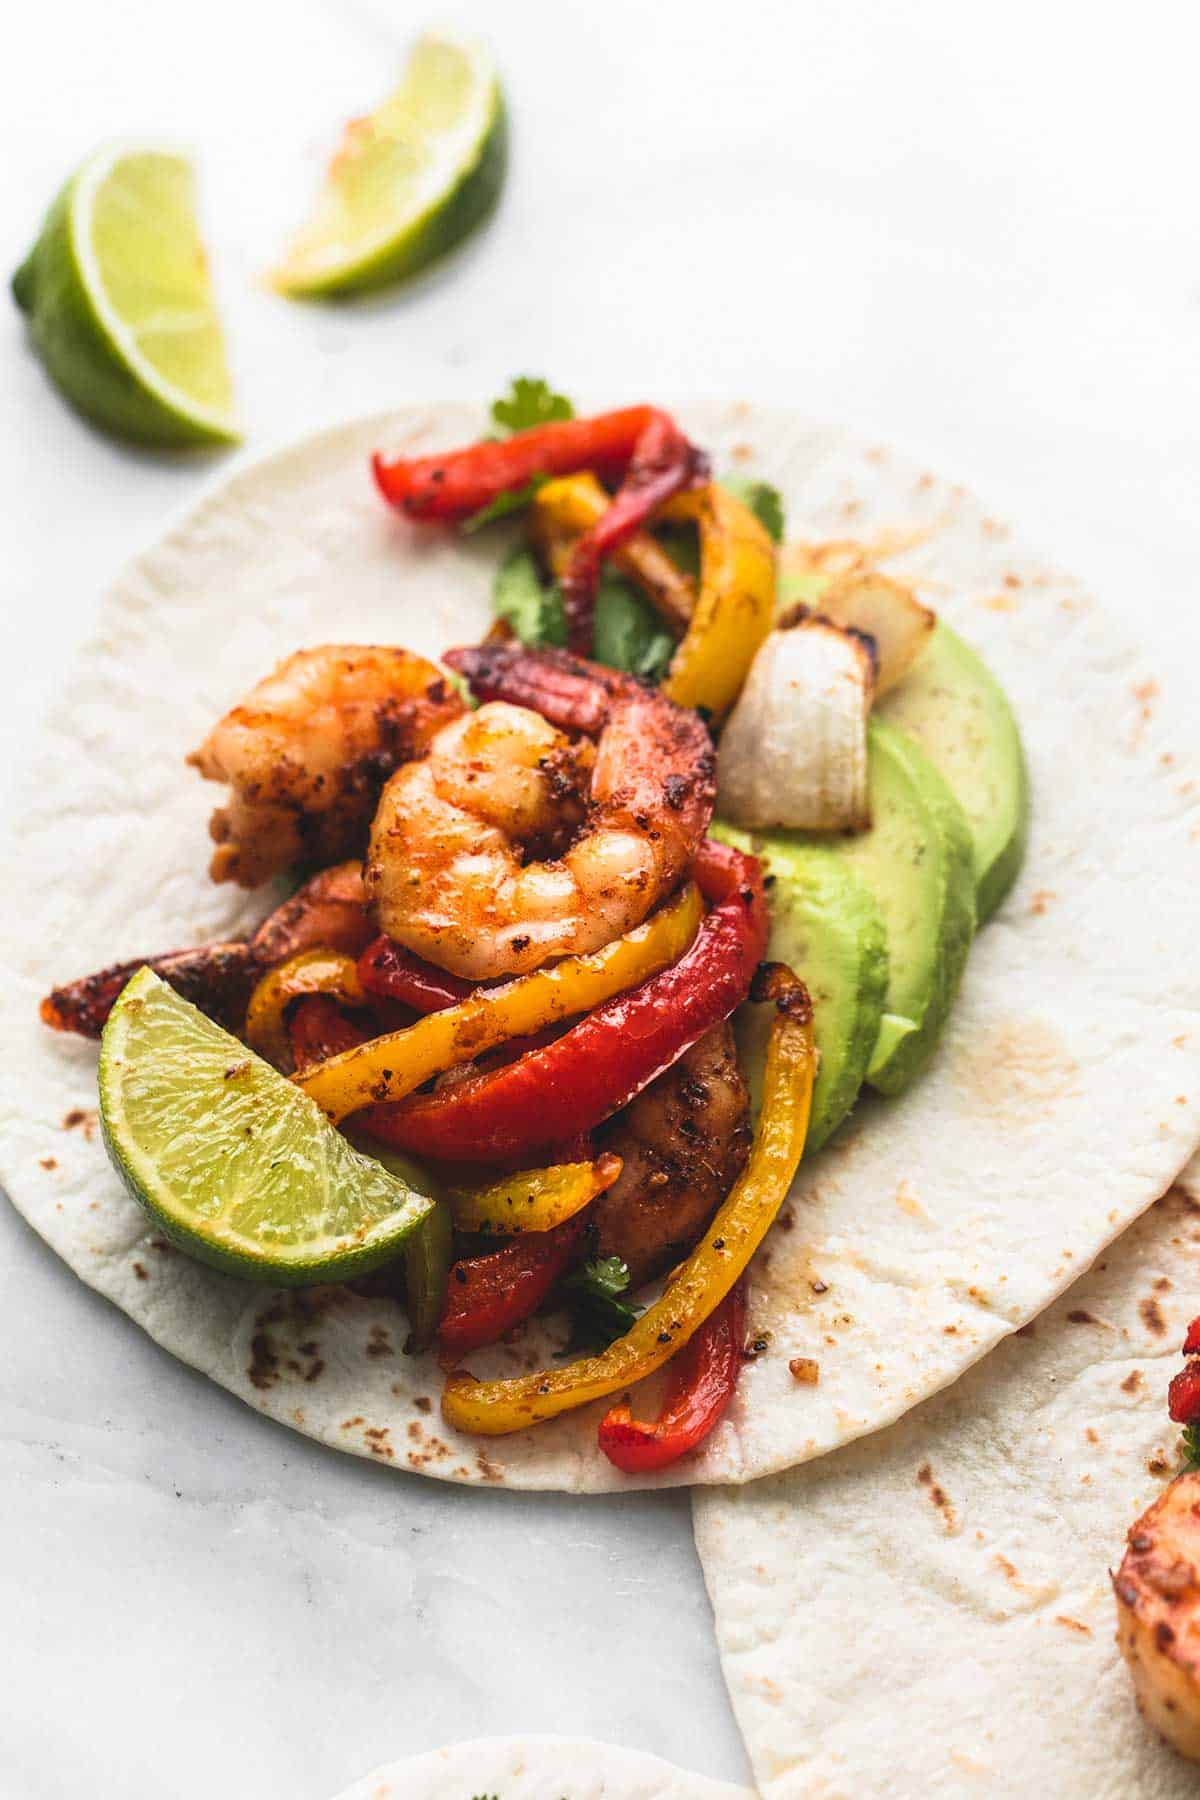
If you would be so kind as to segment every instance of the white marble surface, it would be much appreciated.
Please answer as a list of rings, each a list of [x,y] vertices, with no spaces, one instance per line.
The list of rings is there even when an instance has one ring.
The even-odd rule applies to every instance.
[[[7,18],[0,70],[0,268],[15,265],[56,182],[97,138],[167,130],[196,149],[248,426],[247,457],[330,419],[410,397],[489,397],[514,370],[531,369],[599,399],[704,393],[783,401],[893,439],[964,480],[1142,624],[1186,689],[1199,645],[1200,239],[1195,222],[1195,7],[1087,8],[1071,3],[749,3],[728,14],[680,0],[610,0],[594,7],[462,0],[454,18],[490,29],[502,54],[516,122],[513,177],[501,215],[480,243],[408,294],[353,310],[292,309],[254,286],[339,120],[372,102],[422,12],[379,0],[114,0],[106,8],[63,0]],[[71,1278],[7,1211],[0,1212],[0,1682],[0,1795],[319,1800],[374,1763],[458,1737],[523,1728],[591,1734],[647,1748],[716,1776],[747,1774],[719,1678],[682,1497],[582,1503],[451,1491],[339,1459],[268,1425],[169,1360]],[[213,478],[214,466],[133,455],[99,440],[59,405],[23,348],[16,314],[1,306],[0,562],[3,572],[0,803],[23,742],[110,573]]]

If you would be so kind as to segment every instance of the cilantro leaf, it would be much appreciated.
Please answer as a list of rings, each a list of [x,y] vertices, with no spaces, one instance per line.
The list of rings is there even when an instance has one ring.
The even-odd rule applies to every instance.
[[[700,551],[698,530],[694,523],[654,523],[652,533],[683,574],[698,578],[700,573]]]
[[[639,659],[634,674],[658,684],[666,674],[676,649],[676,643],[667,632],[660,630],[654,636]]]
[[[536,561],[530,551],[519,547],[501,563],[494,576],[492,602],[494,616],[508,624],[523,644],[531,647],[550,646],[563,647],[567,642],[566,620],[562,600],[556,588],[544,585]]]
[[[549,478],[545,475],[537,474],[521,487],[504,491],[485,506],[463,520],[459,528],[463,534],[468,535],[524,509]]]
[[[503,436],[545,423],[574,418],[574,408],[569,399],[553,390],[544,379],[518,375],[513,381],[508,394],[493,402],[490,413],[498,435]]]
[[[674,641],[663,628],[649,603],[623,578],[605,569],[598,586],[594,620],[593,659],[601,664],[651,680],[658,680],[667,668],[675,649]]]
[[[661,677],[674,654],[675,643],[659,624],[649,604],[619,576],[605,570],[597,594],[593,656],[598,663],[654,681]],[[565,647],[567,640],[566,615],[559,588],[544,582],[532,552],[519,547],[500,564],[493,581],[492,609],[495,617],[507,623],[522,643],[530,647]]]
[[[611,1298],[621,1293],[627,1288],[630,1278],[628,1267],[622,1258],[614,1255],[590,1261],[567,1277],[563,1285],[604,1298]]]
[[[490,413],[494,428],[492,438],[502,439],[533,426],[574,417],[574,407],[566,397],[553,391],[544,379],[521,376],[514,379],[507,394],[493,402]],[[464,521],[459,529],[468,535],[525,508],[548,478],[545,474],[536,474],[524,485],[504,492]]]
[[[443,678],[458,694],[468,710],[478,710],[479,702],[474,698],[467,680],[456,671],[448,670],[441,671]]]
[[[730,477],[723,480],[722,486],[752,512],[776,543],[782,542],[785,534],[785,510],[782,496],[777,488],[764,481],[746,477]]]
[[[571,1316],[571,1336],[560,1357],[565,1358],[602,1350],[629,1330],[644,1309],[638,1305],[620,1298],[629,1285],[630,1271],[621,1257],[611,1256],[589,1261],[566,1277],[560,1285],[560,1292]]]
[[[1200,1424],[1194,1423],[1185,1427],[1182,1433],[1185,1460],[1179,1472],[1184,1473],[1200,1471]]]

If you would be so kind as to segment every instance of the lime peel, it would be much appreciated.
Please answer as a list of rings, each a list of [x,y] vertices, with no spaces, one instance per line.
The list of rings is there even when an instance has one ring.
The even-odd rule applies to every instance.
[[[271,276],[274,287],[289,297],[335,297],[371,291],[416,274],[455,247],[489,215],[498,200],[507,169],[507,117],[502,91],[488,50],[478,41],[430,33],[413,45],[399,88],[373,113],[348,125],[311,218]]]
[[[171,1240],[198,1259],[242,1278],[289,1285],[336,1282],[367,1273],[396,1256],[436,1204],[347,1142],[299,1088],[178,995],[148,968],[141,969],[124,988],[102,1033],[99,1076],[101,1126],[110,1159],[129,1191]]]
[[[70,402],[102,428],[140,443],[175,448],[237,441],[231,383],[209,274],[194,212],[194,177],[188,160],[162,147],[117,144],[99,150],[69,179],[50,207],[34,247],[11,281],[15,301],[28,314],[31,337],[49,372]]]

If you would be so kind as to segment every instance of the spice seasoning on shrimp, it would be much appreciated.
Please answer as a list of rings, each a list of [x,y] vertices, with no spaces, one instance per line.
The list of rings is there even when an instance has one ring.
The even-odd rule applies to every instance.
[[[532,971],[556,956],[585,953],[639,924],[682,877],[710,822],[715,794],[713,749],[703,722],[635,680],[564,655],[497,645],[449,652],[445,660],[466,678],[484,705],[440,733],[425,759],[400,768],[385,787],[373,825],[365,873],[367,891],[387,936],[452,973],[476,981]],[[597,741],[572,744],[567,729]]]
[[[384,779],[397,766],[425,751],[439,730],[464,711],[463,702],[434,664],[406,650],[371,646],[327,645],[299,651],[284,660],[217,724],[188,760],[205,778],[230,785],[233,797],[213,814],[209,832],[217,846],[210,864],[211,879],[253,887],[294,863],[321,864],[360,854]]]
[[[575,1130],[589,1130],[631,1100],[746,998],[766,944],[768,921],[757,859],[706,839],[693,865],[694,878],[712,905],[688,951],[659,974],[598,1007],[552,1043],[506,1067],[415,1098],[402,1107],[375,1110],[370,1128],[385,1140],[418,1155],[483,1162],[505,1159]]]

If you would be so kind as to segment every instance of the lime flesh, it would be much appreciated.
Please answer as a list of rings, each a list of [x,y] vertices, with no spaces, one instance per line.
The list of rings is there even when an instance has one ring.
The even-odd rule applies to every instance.
[[[452,249],[484,220],[497,202],[507,166],[507,125],[502,93],[490,56],[478,43],[428,34],[413,46],[399,87],[375,113],[351,123],[330,168],[312,219],[296,238],[272,278],[279,291],[293,297],[326,297],[367,292],[409,277]]]
[[[190,1254],[233,1275],[267,1282],[298,1285],[340,1281],[367,1273],[396,1255],[435,1204],[349,1144],[300,1089],[183,999],[145,967],[123,989],[102,1035],[99,1076],[101,1123],[109,1156],[133,1197],[149,1211],[165,1234]]]
[[[136,442],[174,448],[236,440],[231,382],[207,264],[195,217],[193,173],[185,158],[155,149],[107,149],[96,154],[71,178],[52,204],[34,248],[12,280],[14,298],[28,316],[31,337],[49,373],[72,405],[102,428]]]

